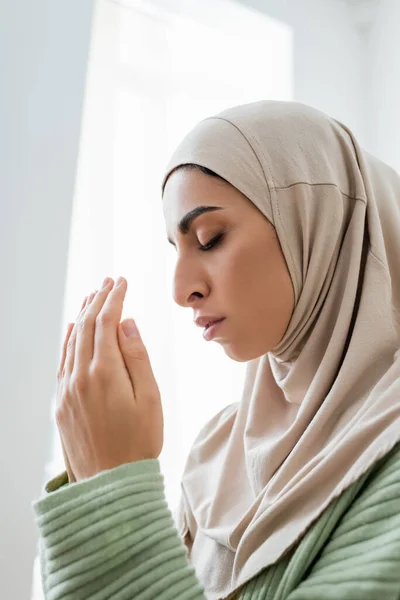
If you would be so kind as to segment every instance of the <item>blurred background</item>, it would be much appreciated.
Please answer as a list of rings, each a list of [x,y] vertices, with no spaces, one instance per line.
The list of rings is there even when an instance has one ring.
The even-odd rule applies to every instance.
[[[363,147],[400,171],[400,2],[394,0],[38,0],[0,0],[0,247],[2,283],[1,304],[1,381],[0,460],[1,467],[0,562],[1,599],[42,600],[37,559],[37,535],[31,503],[41,495],[45,481],[64,469],[54,416],[55,377],[67,323],[74,320],[84,297],[100,285],[104,276],[126,276],[129,286],[123,317],[135,316],[146,344],[162,395],[165,417],[165,445],[161,459],[170,509],[178,505],[180,477],[191,443],[205,421],[228,404],[240,401],[245,365],[229,361],[218,344],[206,344],[192,321],[192,313],[175,306],[170,295],[175,253],[166,240],[159,187],[168,157],[185,133],[201,119],[233,105],[263,99],[294,100],[310,104],[350,126]]]

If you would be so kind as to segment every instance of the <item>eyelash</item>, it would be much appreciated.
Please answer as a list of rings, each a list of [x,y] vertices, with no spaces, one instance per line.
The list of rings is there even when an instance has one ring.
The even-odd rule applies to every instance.
[[[206,252],[214,248],[221,242],[223,237],[223,233],[220,233],[209,241],[207,244],[203,245],[199,244],[199,249],[204,252]]]

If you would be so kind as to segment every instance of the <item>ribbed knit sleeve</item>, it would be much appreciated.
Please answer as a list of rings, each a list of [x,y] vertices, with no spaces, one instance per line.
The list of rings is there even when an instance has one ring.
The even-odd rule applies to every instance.
[[[187,558],[187,550],[178,534],[165,498],[164,483],[158,460],[142,460],[102,472],[84,481],[67,485],[63,477],[59,478],[58,485],[63,486],[46,495],[33,504],[39,530],[43,586],[46,600],[185,600],[206,600],[204,593]],[[48,484],[45,491],[49,491],[58,486]]]
[[[393,451],[378,462],[370,473],[362,477],[365,482],[364,489],[354,497],[350,505],[324,543],[322,549],[307,576],[294,591],[287,596],[287,600],[399,600],[400,596],[400,446],[396,445]],[[341,503],[340,497],[317,523],[311,535],[318,545],[318,532],[325,537],[327,533],[322,528],[329,528],[329,520],[333,517],[336,505]],[[299,552],[297,561],[300,565],[302,560]],[[353,485],[358,486],[359,482]]]

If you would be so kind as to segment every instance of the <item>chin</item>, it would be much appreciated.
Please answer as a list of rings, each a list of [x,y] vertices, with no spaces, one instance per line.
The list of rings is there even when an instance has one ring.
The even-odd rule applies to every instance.
[[[226,355],[231,359],[237,362],[248,362],[266,354],[269,350],[261,351],[257,351],[255,347],[251,348],[248,347],[226,343],[227,344],[221,344],[224,350]]]

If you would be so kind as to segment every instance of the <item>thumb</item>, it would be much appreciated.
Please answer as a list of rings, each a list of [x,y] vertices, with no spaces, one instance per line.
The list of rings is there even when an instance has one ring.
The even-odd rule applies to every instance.
[[[135,395],[139,400],[141,396],[148,398],[153,393],[159,393],[157,384],[155,380],[148,354],[137,327],[136,322],[132,319],[126,319],[120,323],[118,330],[119,345],[129,374],[133,385]]]
[[[134,320],[135,319],[127,319],[123,321],[122,321],[120,325],[123,333],[128,340],[134,338],[140,338],[140,335],[136,324]]]
[[[76,479],[72,470],[67,453],[66,452],[64,444],[62,437],[61,438],[62,452],[63,454],[65,466],[68,475],[69,483],[77,482],[76,481]]]

